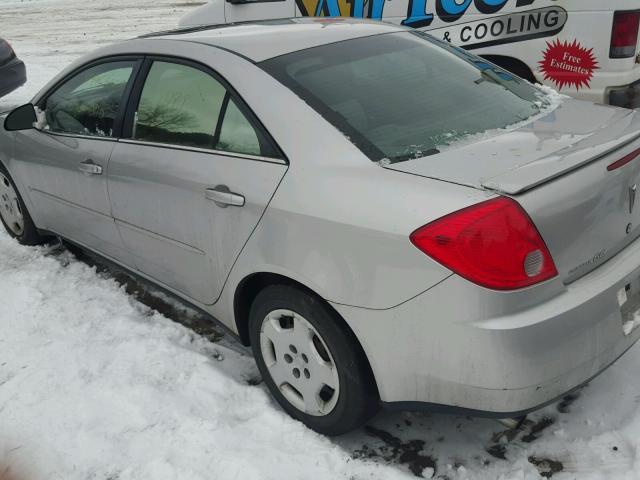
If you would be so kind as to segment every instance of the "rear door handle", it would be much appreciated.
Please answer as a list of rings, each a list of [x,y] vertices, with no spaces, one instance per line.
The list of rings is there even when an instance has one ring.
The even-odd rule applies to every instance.
[[[242,207],[245,203],[245,196],[231,192],[227,186],[223,185],[219,185],[214,188],[205,190],[205,197],[209,200],[213,201],[217,205],[224,208],[228,206],[233,206]]]
[[[85,161],[78,164],[78,170],[86,174],[91,175],[101,175],[103,171],[102,166],[96,164],[90,159]]]

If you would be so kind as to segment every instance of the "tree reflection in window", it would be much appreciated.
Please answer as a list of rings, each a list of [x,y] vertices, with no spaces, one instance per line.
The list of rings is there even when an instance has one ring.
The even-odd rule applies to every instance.
[[[147,141],[205,148],[214,148],[216,128],[220,112],[226,93],[225,88],[210,75],[193,67],[157,61],[151,67],[140,98],[135,129],[134,138]]]
[[[44,107],[46,118],[45,129],[54,132],[78,134],[92,136],[109,137],[113,136],[113,129],[115,120],[122,101],[122,97],[133,70],[133,62],[109,62],[86,69],[65,83],[48,98]]]
[[[233,100],[230,100],[227,106],[216,149],[225,151],[255,155],[261,155],[260,141],[255,130],[244,115],[240,111]]]

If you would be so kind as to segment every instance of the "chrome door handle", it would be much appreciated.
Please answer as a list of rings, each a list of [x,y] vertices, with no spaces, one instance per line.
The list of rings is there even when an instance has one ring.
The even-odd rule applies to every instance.
[[[102,166],[96,164],[90,159],[83,162],[79,163],[78,170],[86,174],[93,175],[101,175],[103,171]]]
[[[214,188],[205,190],[205,197],[209,200],[213,201],[217,205],[224,208],[228,206],[235,206],[242,207],[245,203],[245,196],[231,192],[227,186],[223,185],[219,185]]]

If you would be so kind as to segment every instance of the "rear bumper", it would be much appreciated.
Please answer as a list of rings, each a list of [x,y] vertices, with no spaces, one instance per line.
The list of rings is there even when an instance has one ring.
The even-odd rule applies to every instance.
[[[523,410],[511,411],[489,411],[460,407],[449,405],[435,404],[417,401],[413,402],[400,401],[390,402],[383,402],[383,409],[394,411],[421,411],[441,413],[446,413],[469,416],[500,419],[511,418],[519,418],[541,409],[551,404],[559,402],[567,395],[584,387],[597,377],[604,372],[630,349],[634,346],[632,345],[612,362],[594,375],[581,383],[553,398],[548,399],[542,403],[535,406],[530,406]]]
[[[509,417],[536,409],[580,386],[609,366],[640,338],[640,328],[624,335],[617,291],[640,278],[640,242],[636,242],[597,270],[566,287],[561,294],[551,294],[553,282],[548,287],[549,299],[540,303],[540,292],[536,288],[536,299],[529,298],[534,290],[506,294],[484,290],[456,276],[452,276],[423,294],[393,309],[381,311],[334,305],[358,336],[370,361],[383,402],[414,410],[420,403],[429,408],[465,410],[497,417]],[[499,314],[501,310],[515,312]]]
[[[23,85],[26,81],[26,69],[24,63],[16,57],[7,64],[0,66],[0,97],[4,96]]]

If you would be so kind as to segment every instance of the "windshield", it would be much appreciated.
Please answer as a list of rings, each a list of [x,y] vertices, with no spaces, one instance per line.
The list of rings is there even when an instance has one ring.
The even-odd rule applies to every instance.
[[[502,129],[524,121],[545,109],[545,94],[527,82],[476,56],[433,39],[419,32],[399,32],[349,40],[303,50],[264,61],[261,67],[293,91],[343,133],[373,161],[396,162],[434,154],[466,137],[497,129]]]

